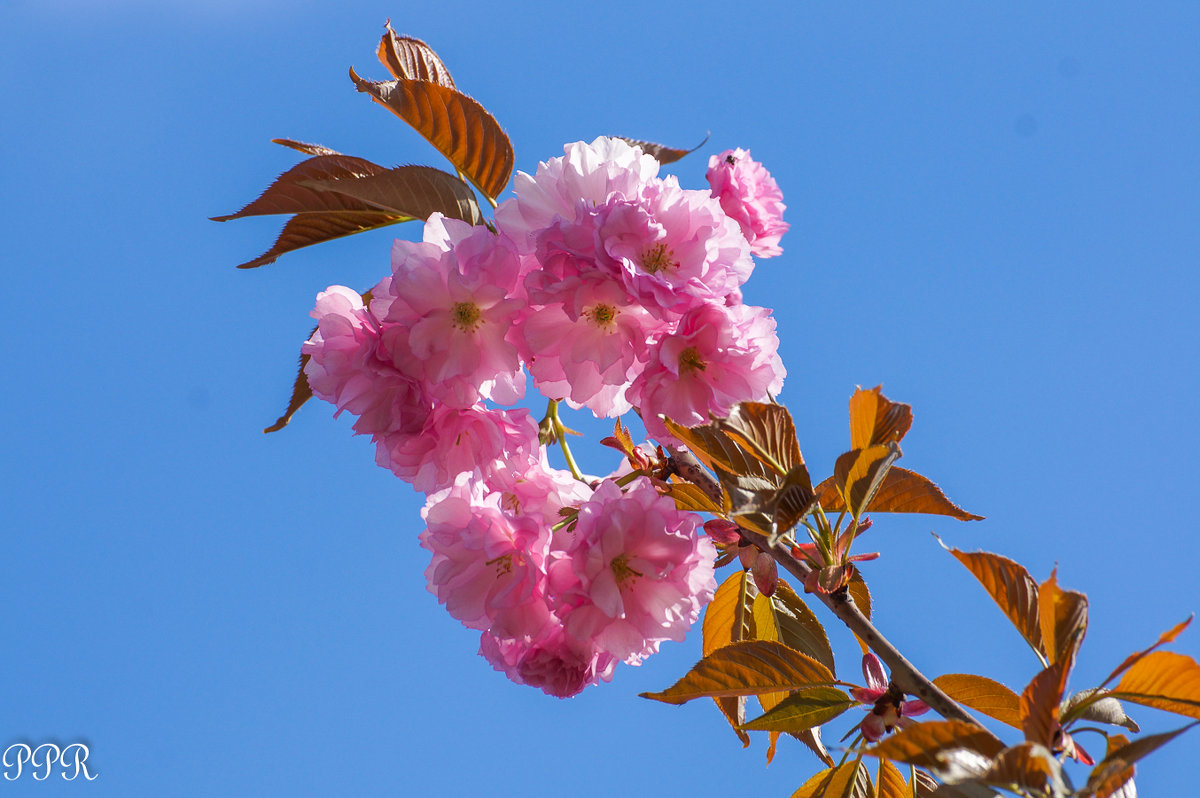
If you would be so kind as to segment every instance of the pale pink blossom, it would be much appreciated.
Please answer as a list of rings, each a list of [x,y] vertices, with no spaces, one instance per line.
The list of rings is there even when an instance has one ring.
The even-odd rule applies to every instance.
[[[632,665],[656,651],[663,640],[681,640],[712,597],[716,586],[713,569],[715,549],[708,537],[698,534],[699,516],[677,510],[673,500],[660,494],[647,477],[641,477],[630,483],[625,492],[612,480],[601,482],[590,500],[580,506],[572,542],[560,555],[553,555],[549,569],[551,590],[561,601],[555,612],[562,618],[566,634],[578,640],[593,640],[598,648]]]
[[[551,624],[536,638],[501,638],[489,632],[482,633],[479,653],[487,659],[496,670],[504,673],[514,682],[535,687],[552,696],[566,698],[577,694],[587,687],[602,681],[610,681],[618,660],[611,654],[599,650],[589,641],[568,636],[560,624]]]
[[[647,184],[637,198],[613,198],[596,212],[601,218],[599,234],[604,254],[631,294],[639,298],[651,312],[663,318],[674,318],[703,301],[720,302],[745,282],[753,268],[748,246],[738,227],[707,192],[681,189],[675,176]]]
[[[397,369],[387,351],[381,344],[383,327],[365,306],[358,292],[342,286],[332,286],[318,295],[312,315],[318,322],[318,328],[300,350],[308,358],[303,369],[315,396],[336,405],[338,415],[344,410],[358,416],[353,428],[357,433],[374,435],[390,431],[413,432],[420,430],[429,414],[432,404],[421,383]]]
[[[776,182],[762,164],[752,159],[748,150],[736,149],[726,151],[711,157],[706,175],[714,197],[718,198],[726,214],[737,221],[754,254],[759,257],[770,257],[783,253],[778,242],[790,226],[781,219],[786,207],[782,201],[782,194]]]
[[[494,214],[497,227],[514,241],[519,251],[528,253],[534,250],[538,233],[558,220],[574,221],[577,214],[607,201],[612,197],[636,197],[644,185],[658,175],[659,163],[653,157],[619,139],[600,137],[590,143],[576,142],[564,146],[564,156],[540,163],[534,176],[518,172],[513,180],[513,197],[501,204]]]
[[[592,495],[590,488],[567,471],[550,467],[544,448],[539,448],[536,462],[521,470],[515,462],[512,467],[493,470],[484,483],[485,490],[500,494],[501,505],[510,515],[535,517],[549,528],[562,521],[561,508],[576,506]]]
[[[430,496],[422,513],[428,527],[420,536],[420,543],[434,555],[425,572],[429,589],[446,608],[450,615],[471,629],[488,630],[501,637],[537,635],[552,618],[545,597],[546,574],[543,567],[549,544],[550,529],[534,516],[513,516],[500,508],[501,495],[483,492],[479,483],[460,477],[452,487]]]
[[[423,242],[395,241],[392,274],[374,289],[371,310],[388,328],[383,341],[399,370],[421,380],[435,399],[452,407],[467,408],[484,398],[510,405],[524,395],[524,376],[515,345],[507,338],[511,327],[525,303],[515,294],[521,264],[507,242],[482,226],[474,226],[435,214],[426,222]]]
[[[618,282],[602,278],[581,281],[569,296],[569,303],[555,303],[533,310],[523,318],[517,334],[521,353],[539,390],[549,398],[564,399],[573,408],[587,407],[598,417],[622,415],[631,409],[623,394],[648,358],[648,342],[663,329],[663,325],[632,300]]]
[[[676,332],[663,338],[654,352],[652,359],[627,392],[630,402],[640,409],[649,436],[665,442],[673,441],[659,417],[663,415],[686,427],[707,423],[711,415],[726,416],[734,404],[743,401],[763,401],[782,390],[785,370],[777,354],[778,344],[774,320],[766,309],[745,305],[730,306],[705,304],[697,307],[682,318]]]
[[[413,485],[416,490],[429,493],[449,487],[460,473],[472,473],[484,481],[503,471],[525,471],[540,460],[540,447],[536,422],[525,408],[506,410],[477,407],[458,409],[438,404],[419,433],[394,432],[376,436],[376,462]]]

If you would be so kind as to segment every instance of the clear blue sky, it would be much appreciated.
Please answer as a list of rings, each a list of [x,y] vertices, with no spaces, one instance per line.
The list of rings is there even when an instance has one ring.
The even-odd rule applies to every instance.
[[[373,54],[384,20],[436,47],[462,89],[488,107],[512,135],[519,170],[561,153],[562,143],[608,133],[691,147],[711,131],[709,145],[672,168],[685,186],[701,188],[707,153],[745,146],[775,174],[789,204],[783,256],[760,264],[746,300],[776,308],[789,377],[784,393],[814,472],[827,471],[846,444],[846,401],[856,384],[877,385],[916,409],[902,464],[928,474],[985,523],[879,518],[867,542],[885,556],[866,567],[882,627],[929,673],[981,671],[1021,689],[1037,663],[970,576],[931,539],[1003,553],[1090,596],[1093,623],[1072,688],[1094,685],[1125,655],[1200,607],[1198,465],[1200,190],[1200,4],[1183,2],[829,4],[825,3],[463,3],[8,0],[0,10],[0,75],[7,381],[0,399],[0,742],[87,741],[99,778],[91,783],[3,783],[4,795],[711,795],[738,789],[786,796],[814,770],[815,759],[791,740],[765,769],[763,740],[744,752],[710,704],[671,708],[636,696],[671,684],[699,655],[698,635],[568,702],[510,684],[476,655],[477,637],[450,618],[424,589],[418,496],[374,463],[370,446],[314,402],[282,433],[261,435],[285,403],[315,293],[333,282],[366,288],[386,272],[391,237],[420,235],[417,227],[395,228],[294,254],[252,273],[232,267],[268,247],[281,220],[207,221],[238,208],[299,157],[268,142],[274,136],[317,142],[382,163],[441,163],[438,155],[398,120],[354,91],[346,68],[384,78]],[[1200,746],[1196,730],[1141,766],[1143,795],[1185,795]],[[857,674],[854,643],[835,633],[840,673]],[[1151,731],[1182,724],[1136,707],[1129,711]],[[1175,649],[1200,656],[1200,632],[1190,631]]]

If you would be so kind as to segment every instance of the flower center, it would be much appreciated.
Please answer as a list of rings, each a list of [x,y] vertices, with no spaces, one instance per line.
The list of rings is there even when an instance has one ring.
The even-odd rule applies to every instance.
[[[641,265],[644,270],[652,274],[678,265],[673,259],[673,253],[663,242],[649,247],[642,252]]]
[[[618,585],[623,585],[626,581],[635,579],[642,576],[641,573],[629,566],[627,558],[623,555],[615,558],[611,561],[611,568],[617,581]]]
[[[610,328],[613,324],[618,313],[617,309],[610,305],[604,304],[598,304],[585,313],[587,314],[595,325],[603,329]]]
[[[506,575],[511,573],[513,569],[513,553],[508,553],[485,562],[485,565],[494,565],[498,576]]]
[[[482,324],[481,315],[479,309],[474,303],[466,302],[459,302],[454,305],[451,311],[452,319],[452,324],[456,327],[465,332],[474,332]]]
[[[688,347],[679,355],[679,366],[681,371],[701,371],[706,370],[706,364],[701,358],[695,347]]]

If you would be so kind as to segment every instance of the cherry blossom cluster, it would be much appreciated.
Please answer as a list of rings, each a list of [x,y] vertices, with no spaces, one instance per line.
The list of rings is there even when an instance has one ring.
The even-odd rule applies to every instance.
[[[775,180],[743,150],[726,151],[709,160],[709,191],[681,189],[675,176],[659,177],[659,161],[624,140],[601,138],[565,146],[565,154],[515,178],[513,196],[495,210],[494,226],[475,226],[436,214],[425,223],[422,241],[395,241],[391,273],[365,295],[338,285],[321,292],[312,313],[319,326],[304,347],[306,377],[314,395],[356,416],[354,431],[373,437],[377,462],[428,495],[421,544],[434,555],[426,573],[431,591],[460,623],[482,632],[481,654],[512,679],[564,697],[611,675],[617,662],[638,663],[666,639],[680,640],[715,590],[712,547],[694,514],[679,511],[647,476],[587,481],[549,467],[534,417],[514,404],[525,397],[527,376],[544,396],[607,418],[637,410],[651,439],[674,444],[661,418],[692,426],[727,413],[738,401],[767,399],[781,391],[784,375],[771,311],[743,304],[740,290],[758,257],[779,254],[783,206]]]

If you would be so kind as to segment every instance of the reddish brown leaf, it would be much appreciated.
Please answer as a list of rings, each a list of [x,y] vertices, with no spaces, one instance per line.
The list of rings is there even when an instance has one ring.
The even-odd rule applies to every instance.
[[[364,177],[385,173],[387,169],[364,159],[342,155],[320,155],[305,160],[288,170],[275,180],[261,196],[234,214],[211,218],[215,221],[224,221],[256,215],[289,214],[312,212],[353,212],[358,211],[379,212],[379,207],[339,194],[317,189],[307,185],[308,181],[335,180]]]
[[[715,472],[725,472],[732,475],[752,477],[761,482],[761,487],[773,489],[777,481],[766,465],[745,451],[724,432],[711,425],[701,425],[689,428],[680,425],[664,417],[664,423],[670,433],[681,442],[707,467]]]
[[[280,138],[271,139],[272,142],[298,151],[313,156],[340,155],[341,153],[321,145],[301,142],[293,140]]]
[[[341,213],[298,213],[287,222],[273,246],[257,258],[238,265],[242,269],[254,268],[272,263],[281,255],[309,246],[409,220],[409,218],[390,213],[375,211]]]
[[[702,654],[706,657],[718,649],[733,643],[756,638],[757,634],[752,609],[756,592],[752,579],[746,571],[738,570],[729,576],[718,588],[713,599],[706,608],[702,625]]]
[[[680,705],[696,698],[738,695],[745,696],[833,684],[835,680],[827,668],[815,660],[778,643],[760,640],[735,643],[717,650],[697,663],[684,677],[667,690],[655,693],[641,693],[643,697]]]
[[[855,569],[848,587],[849,593],[859,610],[870,620],[872,611],[872,604],[871,595],[863,578],[856,568]]]
[[[873,798],[874,791],[869,772],[862,761],[858,759],[841,765],[835,770],[829,782],[822,791],[815,794],[815,798]]]
[[[1139,660],[1163,645],[1173,641],[1188,627],[1193,620],[1193,616],[1192,616],[1168,630],[1161,635],[1154,645],[1146,649],[1128,656],[1104,681],[1101,686],[1106,685],[1129,668]]]
[[[983,520],[983,516],[978,516],[963,510],[948,499],[936,484],[919,474],[893,465],[887,472],[870,504],[870,512],[917,513],[949,516],[963,521]],[[830,477],[817,486],[815,492],[822,508],[828,511],[841,511],[845,509],[845,504],[835,484],[834,478]]]
[[[1048,748],[1031,742],[1026,742],[1004,750],[982,776],[978,777],[978,782],[1004,787],[1011,790],[1013,786],[1041,794],[1063,795],[1067,793],[1061,767]]]
[[[443,62],[429,46],[422,41],[408,36],[397,36],[388,20],[385,24],[385,33],[382,37],[377,52],[377,56],[386,69],[397,79],[417,80],[433,82],[452,89],[456,88],[448,70]]]
[[[675,162],[705,145],[710,137],[706,135],[704,140],[691,149],[678,149],[668,148],[663,145],[645,141],[623,137],[613,137],[624,141],[633,146],[641,148],[645,153],[653,157],[663,165]]]
[[[818,790],[822,789],[829,781],[834,771],[834,767],[829,767],[819,771],[811,777],[799,788],[792,794],[791,798],[813,798],[821,794]]]
[[[1043,661],[1047,661],[1042,637],[1038,601],[1038,585],[1023,567],[1011,560],[989,552],[979,552],[969,553],[948,547],[944,547],[975,575],[993,599]]]
[[[981,676],[970,674],[946,674],[933,681],[940,689],[957,702],[1018,729],[1022,728],[1020,705],[1020,698],[1011,689],[1000,683]]]
[[[264,429],[264,434],[280,430],[289,423],[292,417],[307,400],[313,395],[304,370],[310,356],[303,353],[300,357],[298,372],[294,382],[291,396],[284,414],[276,420],[274,424]]]
[[[789,735],[798,740],[811,750],[826,766],[832,766],[834,761],[821,740],[821,732],[820,728],[813,728],[800,733]]]
[[[1057,583],[1056,572],[1052,572],[1051,576],[1038,587],[1039,624],[1046,653],[1051,663],[1074,656],[1080,645],[1086,632],[1088,616],[1086,596],[1078,592],[1062,590]]]
[[[1097,767],[1092,773],[1085,788],[1080,794],[1088,798],[1136,798],[1137,794],[1133,784],[1133,779],[1135,775],[1135,766],[1119,761],[1113,761],[1102,767]]]
[[[1126,741],[1124,744],[1114,747],[1106,753],[1105,759],[1101,762],[1101,766],[1112,761],[1117,761],[1131,765],[1137,762],[1156,750],[1197,725],[1198,721],[1189,724],[1176,730],[1169,732],[1145,736],[1131,742]]]
[[[835,463],[834,479],[843,499],[844,504],[854,518],[858,518],[869,509],[876,494],[893,463],[901,454],[899,447],[892,442],[863,449],[856,449],[840,456]]]
[[[745,721],[745,708],[747,699],[742,696],[726,696],[714,698],[714,701],[734,732],[742,743],[743,748],[749,747],[751,740],[749,734],[740,728]]]
[[[1060,730],[1059,719],[1060,706],[1065,689],[1067,678],[1072,662],[1068,659],[1058,661],[1043,670],[1033,678],[1020,697],[1020,713],[1021,727],[1028,741],[1035,742],[1048,748],[1053,748],[1057,742],[1056,737]]]
[[[1193,718],[1200,718],[1200,666],[1191,658],[1177,653],[1160,651],[1151,653],[1141,658],[1129,668],[1112,692],[1114,697]]]
[[[909,727],[865,750],[864,754],[923,767],[939,768],[947,764],[943,754],[959,749],[965,749],[991,759],[997,756],[1004,748],[1003,744],[984,730],[973,724],[961,721],[923,721]]]
[[[881,394],[881,385],[871,390],[858,389],[850,400],[850,414],[851,448],[857,450],[892,443],[899,443],[912,425],[912,411],[909,405],[890,401]]]
[[[373,209],[388,211],[415,219],[426,219],[435,212],[476,225],[483,224],[484,218],[472,190],[460,179],[436,168],[424,166],[400,166],[370,176],[329,180],[304,180],[302,185],[324,192],[333,192],[365,203]]]
[[[752,402],[742,402],[732,408],[728,417],[717,422],[717,426],[745,450],[765,464],[779,477],[783,477],[796,467],[804,465],[804,460],[799,447],[793,420],[788,410],[782,405]]]
[[[487,197],[494,199],[506,188],[512,172],[514,160],[511,142],[494,118],[476,101],[448,87],[426,81],[400,80],[378,82],[362,79],[351,68],[350,75],[360,92],[364,92],[409,124],[436,148]]]

